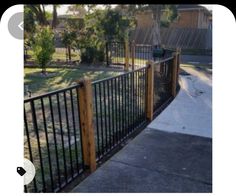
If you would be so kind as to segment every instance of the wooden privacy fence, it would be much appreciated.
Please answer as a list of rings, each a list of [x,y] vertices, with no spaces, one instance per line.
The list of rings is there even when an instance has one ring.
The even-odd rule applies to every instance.
[[[147,61],[146,66],[135,70],[129,71],[120,75],[93,82],[88,79],[79,80],[76,85],[63,89],[27,99],[24,100],[24,155],[35,165],[36,171],[36,175],[33,181],[28,185],[24,186],[26,192],[56,192],[61,191],[64,187],[87,171],[92,172],[96,170],[97,164],[119,147],[127,139],[143,129],[176,95],[176,89],[178,77],[179,54],[174,52],[173,56],[161,61]]]
[[[209,29],[188,28],[176,27],[172,27],[174,28],[161,28],[161,32],[162,44],[169,48],[175,48],[179,47],[183,49],[207,50],[212,50],[212,29],[208,28]],[[130,39],[135,41],[135,43],[142,44],[147,44],[151,45],[153,41],[152,27],[147,27],[143,28],[136,28],[135,30],[131,32]]]

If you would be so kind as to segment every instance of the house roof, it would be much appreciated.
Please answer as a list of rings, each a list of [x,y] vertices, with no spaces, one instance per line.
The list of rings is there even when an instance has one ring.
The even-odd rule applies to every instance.
[[[210,9],[209,11],[206,7],[196,4],[178,4],[177,7],[178,11],[193,10],[204,10],[207,14],[212,15]]]
[[[199,9],[203,8],[203,7],[197,4],[178,4],[177,7],[179,9]]]

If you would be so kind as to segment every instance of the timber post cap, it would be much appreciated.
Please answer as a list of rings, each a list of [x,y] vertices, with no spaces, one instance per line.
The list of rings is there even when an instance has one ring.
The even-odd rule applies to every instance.
[[[148,60],[146,63],[147,67],[149,67],[154,64],[154,61],[152,60]]]
[[[82,88],[85,84],[85,83],[89,83],[92,81],[86,76],[84,77],[83,78],[76,81],[77,84],[81,85]]]

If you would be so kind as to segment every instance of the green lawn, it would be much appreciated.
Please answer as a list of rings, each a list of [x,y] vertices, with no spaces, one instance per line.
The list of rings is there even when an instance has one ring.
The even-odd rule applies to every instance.
[[[66,54],[65,49],[57,49],[53,55],[52,60],[53,61],[58,61],[58,60],[62,61],[66,61]],[[79,61],[80,59],[80,55],[78,51],[71,50],[71,56],[73,61],[77,61],[75,60]],[[29,55],[31,56],[27,59],[30,61],[35,61],[35,59],[33,55],[33,51],[32,50],[28,50],[28,55]]]
[[[39,68],[24,68],[24,79],[25,91],[28,88],[32,93],[33,96],[60,89],[67,87],[71,85],[78,80],[81,79],[86,76],[92,80],[96,80],[101,79],[108,77],[114,76],[120,74],[120,72],[104,71],[87,71],[78,69],[60,68],[48,68],[47,71],[52,76],[46,76],[46,77],[41,75],[41,69]],[[27,95],[26,92],[25,95]]]

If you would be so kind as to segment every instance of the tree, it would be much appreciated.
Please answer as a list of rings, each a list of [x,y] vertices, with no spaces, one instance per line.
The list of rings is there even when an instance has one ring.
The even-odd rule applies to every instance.
[[[74,15],[85,16],[83,15],[89,14],[95,11],[97,6],[96,4],[75,4],[68,7],[68,12],[73,12]]]
[[[153,45],[161,45],[160,27],[161,21],[161,10],[164,9],[168,10],[170,15],[169,16],[169,20],[170,22],[174,20],[177,16],[177,10],[176,5],[171,5],[153,4],[132,4],[130,5],[126,4],[124,5],[119,5],[118,4],[117,9],[122,11],[123,13],[131,17],[135,17],[133,16],[139,11],[151,10],[153,14],[154,23],[153,26]]]
[[[53,9],[52,18],[53,16],[52,21],[52,27],[53,29],[56,28],[57,24],[58,24],[57,13],[57,8],[60,6],[56,4],[53,4]]]
[[[69,61],[71,61],[71,49],[73,49],[77,47],[78,38],[79,34],[79,31],[84,27],[84,23],[82,19],[78,18],[68,18],[65,22],[66,31],[65,29],[61,34],[62,43],[64,44],[66,48],[68,53]]]
[[[52,56],[55,51],[54,44],[54,35],[52,31],[49,27],[39,27],[41,28],[37,28],[37,30],[34,36],[34,41],[32,45],[33,52],[37,62],[41,65],[43,75],[44,74],[46,74],[46,65],[52,60]]]
[[[105,39],[109,41],[109,40],[124,41],[128,38],[128,33],[131,28],[134,28],[134,21],[133,19],[122,15],[119,11],[115,10],[111,10],[109,9],[105,11],[104,14],[103,18],[99,22],[98,29],[99,27],[101,32],[102,30],[104,35],[103,35]]]
[[[49,25],[49,23],[47,19],[47,13],[45,9],[45,5],[43,4],[37,4],[31,5],[33,4],[29,4],[25,5],[25,7],[31,9],[32,13],[34,13],[36,21],[37,21],[39,25],[44,26]]]
[[[30,47],[30,42],[32,41],[32,37],[35,31],[36,26],[35,23],[35,17],[32,11],[32,10],[27,7],[25,7],[24,10],[24,59],[26,62],[27,58],[26,60],[28,48]]]
[[[124,16],[116,10],[110,9],[100,10],[102,9],[97,9],[90,13],[85,16],[85,27],[80,31],[79,40],[79,46],[81,50],[81,57],[82,61],[90,62],[103,61],[105,56],[104,55],[104,50],[106,41],[109,40],[123,41],[126,39],[129,30],[133,25],[132,21],[128,17]]]

